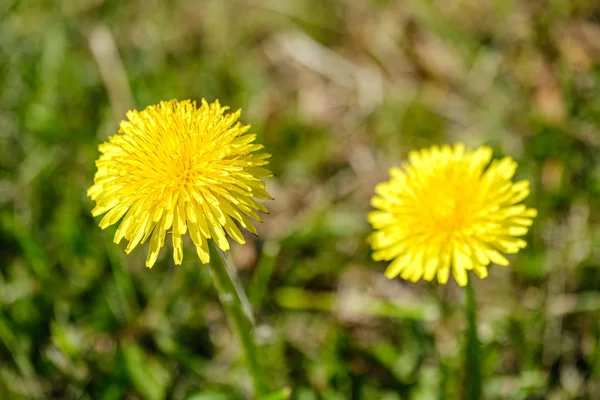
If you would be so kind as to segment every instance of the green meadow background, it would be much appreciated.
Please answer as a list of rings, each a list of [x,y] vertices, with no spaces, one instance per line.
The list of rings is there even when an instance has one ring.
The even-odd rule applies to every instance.
[[[102,231],[90,213],[94,205],[84,194],[93,181],[98,144],[117,131],[126,111],[170,99],[217,99],[242,113],[273,157],[268,189],[273,196],[256,238],[249,234],[245,246],[235,245],[231,253],[256,314],[256,335],[271,388],[289,387],[295,400],[462,399],[469,384],[463,366],[465,336],[464,293],[456,284],[412,283],[384,278],[385,263],[373,262],[365,238],[371,230],[365,218],[375,183],[387,178],[387,169],[404,161],[409,150],[445,143],[492,146],[497,157],[510,155],[520,163],[516,178],[532,180],[532,193],[525,203],[539,210],[525,250],[511,258],[511,267],[491,266],[489,278],[476,281],[485,399],[600,399],[600,2],[593,0],[168,0],[64,0],[60,1],[0,0],[0,399],[144,399],[231,400],[246,398],[251,384],[235,337],[230,330],[207,270],[188,241],[182,266],[174,266],[168,245],[151,271],[144,267],[144,245],[126,257],[123,246],[111,243],[115,227]]]

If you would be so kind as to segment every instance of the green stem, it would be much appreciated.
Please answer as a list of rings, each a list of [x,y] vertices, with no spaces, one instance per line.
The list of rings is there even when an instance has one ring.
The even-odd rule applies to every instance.
[[[465,348],[466,352],[465,356],[466,368],[465,390],[467,399],[472,400],[477,400],[481,398],[482,388],[481,355],[481,345],[478,338],[477,329],[477,309],[475,295],[473,288],[472,279],[469,279],[466,289],[466,317],[468,325],[467,332],[467,343]]]
[[[243,349],[246,363],[253,381],[254,390],[254,394],[257,399],[266,394],[266,388],[263,371],[258,359],[258,353],[253,334],[253,322],[250,307],[243,291],[232,279],[233,271],[229,271],[223,255],[216,247],[212,240],[209,241],[211,274],[213,278],[222,304],[231,322],[232,329],[236,332]]]

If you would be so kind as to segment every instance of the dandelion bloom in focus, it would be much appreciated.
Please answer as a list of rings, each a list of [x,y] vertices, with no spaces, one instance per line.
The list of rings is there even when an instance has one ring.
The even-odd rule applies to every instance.
[[[416,282],[422,278],[429,281],[436,277],[444,285],[449,279],[450,269],[458,285],[465,286],[468,280],[467,271],[473,270],[481,279],[488,275],[487,266],[491,263],[508,266],[508,261],[501,253],[514,254],[527,245],[520,237],[526,234],[538,212],[519,203],[530,194],[529,181],[512,182],[518,164],[510,157],[492,161],[492,149],[483,146],[473,151],[466,150],[462,143],[453,146],[433,147],[409,153],[409,163],[403,164],[403,169],[390,168],[390,180],[377,185],[371,203],[376,210],[369,213],[368,219],[375,231],[368,237],[373,249],[373,259],[391,261],[385,273],[389,279],[398,276]]]
[[[271,199],[261,178],[270,177],[272,173],[261,167],[268,163],[269,154],[258,152],[264,146],[253,143],[257,135],[245,133],[251,128],[238,122],[241,112],[230,113],[216,101],[210,105],[205,101],[198,107],[195,102],[173,100],[148,107],[142,111],[128,111],[127,121],[121,121],[119,133],[98,147],[102,155],[96,162],[97,170],[93,185],[86,193],[97,203],[92,212],[94,216],[105,214],[99,224],[102,229],[121,221],[114,238],[116,244],[124,238],[128,240],[126,252],[130,252],[139,244],[149,239],[149,248],[145,266],[151,267],[157,259],[160,250],[164,245],[167,232],[172,236],[174,264],[181,264],[183,257],[183,237],[188,231],[202,262],[207,263],[210,259],[207,240],[212,239],[223,250],[229,249],[226,233],[239,243],[244,243],[244,238],[234,220],[242,227],[256,234],[252,219],[260,221],[257,211],[267,212],[266,208],[255,199]]]

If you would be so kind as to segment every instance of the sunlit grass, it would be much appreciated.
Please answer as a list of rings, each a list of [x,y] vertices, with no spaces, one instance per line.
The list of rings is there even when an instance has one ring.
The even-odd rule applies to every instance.
[[[487,144],[499,159],[508,154],[520,164],[516,178],[532,181],[529,203],[540,212],[526,239],[529,246],[510,258],[511,268],[495,268],[475,287],[480,304],[479,333],[486,359],[482,367],[487,398],[599,398],[599,318],[600,163],[598,70],[599,4],[585,0],[531,4],[525,2],[369,1],[228,1],[117,2],[91,0],[42,3],[8,0],[0,5],[0,398],[137,398],[162,399],[243,398],[251,383],[207,272],[203,270],[191,242],[184,245],[182,266],[174,266],[171,257],[159,257],[150,275],[145,267],[146,247],[135,248],[128,257],[111,240],[116,230],[100,231],[89,212],[95,205],[84,194],[94,177],[97,145],[116,132],[127,109],[139,109],[169,98],[215,100],[244,110],[244,120],[274,157],[267,189],[274,198],[256,236],[246,234],[243,248],[232,242],[232,255],[258,315],[256,333],[272,387],[291,387],[297,399],[462,399],[462,346],[465,340],[461,290],[452,283],[441,288],[425,282],[410,285],[383,277],[384,264],[373,262],[365,238],[371,230],[365,218],[375,184],[386,179],[388,168],[405,160],[410,150],[461,141],[471,148]]]

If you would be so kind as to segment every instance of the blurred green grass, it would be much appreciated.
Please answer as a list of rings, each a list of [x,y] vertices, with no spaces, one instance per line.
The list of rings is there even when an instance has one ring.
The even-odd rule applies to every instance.
[[[127,255],[112,240],[113,230],[101,231],[90,214],[92,203],[84,194],[93,179],[98,144],[114,133],[126,110],[171,98],[214,99],[244,110],[243,117],[272,155],[273,178],[267,184],[275,199],[257,237],[231,251],[257,313],[258,332],[271,387],[291,386],[294,399],[462,399],[463,294],[453,282],[446,286],[386,280],[381,273],[386,265],[372,262],[364,239],[369,230],[365,217],[375,183],[386,178],[387,167],[400,163],[411,149],[454,141],[492,146],[497,155],[511,155],[520,162],[519,177],[532,180],[533,192],[527,203],[540,211],[525,248],[508,268],[492,267],[489,279],[475,282],[480,305],[480,336],[484,346],[485,399],[600,399],[600,211],[600,5],[597,1],[357,0],[206,0],[138,1],[94,0],[2,0],[0,12],[0,399],[177,399],[200,400],[241,399],[249,388],[249,379],[207,273],[188,245],[183,265],[175,268],[168,248],[151,271],[144,268],[144,248]]]

